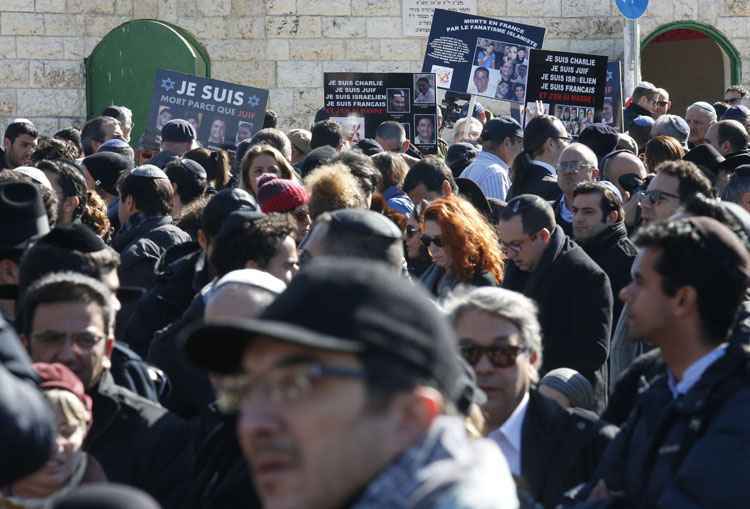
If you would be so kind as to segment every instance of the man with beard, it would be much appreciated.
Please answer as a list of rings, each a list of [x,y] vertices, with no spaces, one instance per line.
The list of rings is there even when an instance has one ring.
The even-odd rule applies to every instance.
[[[3,148],[0,152],[0,170],[7,168],[12,169],[19,166],[32,165],[31,156],[35,149],[37,144],[38,132],[34,125],[29,120],[23,119],[17,119],[8,125],[5,131],[3,144]]]

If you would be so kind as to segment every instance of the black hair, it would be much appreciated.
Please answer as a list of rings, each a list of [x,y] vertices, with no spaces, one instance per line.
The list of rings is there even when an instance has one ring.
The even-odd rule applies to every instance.
[[[686,202],[688,199],[696,194],[701,193],[709,197],[714,197],[714,192],[710,181],[696,165],[688,161],[680,160],[678,161],[666,161],[658,165],[655,170],[657,174],[662,173],[677,178],[679,182],[678,189],[679,200],[681,204]]]
[[[404,259],[403,241],[400,237],[396,239],[360,232],[345,228],[338,228],[332,224],[332,216],[327,212],[319,215],[316,219],[315,228],[324,225],[328,228],[321,243],[321,255],[340,257],[350,257],[371,260],[386,263],[395,268],[400,269]]]
[[[338,123],[331,120],[324,120],[313,124],[311,131],[311,136],[310,149],[312,150],[321,146],[328,145],[336,149],[343,143],[343,136],[341,128]]]
[[[207,187],[207,180],[199,177],[185,168],[179,160],[169,162],[164,170],[173,186],[183,205],[186,205],[205,194]]]
[[[183,158],[194,160],[203,166],[206,171],[208,184],[219,190],[225,187],[230,179],[230,158],[228,153],[223,150],[211,150],[204,148],[196,148],[184,154]]]
[[[124,201],[128,196],[132,196],[137,210],[147,215],[167,215],[172,211],[173,190],[172,185],[169,180],[162,178],[150,178],[135,176],[131,174],[125,174],[118,186],[120,200]]]
[[[484,67],[476,67],[478,68],[474,71],[474,75],[481,71],[484,72],[489,78],[489,74],[490,74],[488,69]]]
[[[4,138],[10,140],[11,144],[15,142],[16,138],[22,135],[27,135],[37,139],[38,135],[38,132],[35,126],[31,122],[25,121],[17,121],[8,125],[5,131]]]
[[[746,274],[742,267],[743,261],[736,252],[721,242],[709,242],[689,220],[683,219],[665,222],[659,222],[640,229],[634,240],[637,246],[644,248],[652,248],[658,250],[653,268],[662,276],[662,290],[668,295],[672,296],[681,288],[688,286],[693,287],[697,294],[697,306],[703,329],[708,337],[720,343],[725,340],[734,321],[739,305],[743,302],[748,283]]]
[[[177,226],[182,230],[189,234],[193,240],[198,240],[198,232],[202,227],[202,218],[204,210],[209,200],[205,195],[192,201],[187,206],[183,208]]]
[[[726,142],[730,144],[732,153],[741,151],[745,149],[750,141],[750,138],[746,130],[736,123],[731,121],[719,121],[717,124],[718,141],[720,145]]]
[[[103,143],[106,139],[107,132],[105,128],[119,121],[115,118],[107,116],[100,116],[90,119],[84,126],[81,133],[81,142],[85,156],[92,155],[95,151],[93,142]]]
[[[412,191],[421,184],[424,184],[426,189],[431,192],[440,192],[444,181],[448,180],[454,192],[458,190],[450,168],[444,163],[442,159],[432,156],[427,156],[419,161],[411,167],[406,176],[402,187],[403,191],[407,193]]]
[[[272,110],[267,110],[264,115],[263,128],[276,128],[278,123],[278,116],[276,112]]]
[[[270,214],[256,219],[242,221],[238,227],[223,228],[218,235],[210,256],[210,261],[219,278],[234,270],[245,268],[247,262],[254,261],[261,269],[265,268],[278,251],[283,241],[289,236],[294,237],[297,227],[296,222],[290,214]]]
[[[78,206],[72,213],[72,219],[77,220],[82,216],[87,204],[87,188],[85,179],[83,175],[83,169],[75,161],[59,159],[54,161],[46,160],[39,161],[35,166],[44,172],[48,172],[54,175],[63,192],[63,198],[76,197],[80,200]]]
[[[543,152],[544,145],[548,139],[559,135],[556,117],[549,115],[540,115],[532,119],[525,127],[523,141],[523,151],[513,160],[512,170],[514,177],[513,185],[524,188],[530,174],[529,167],[533,165],[532,161]]]
[[[70,142],[78,152],[76,159],[83,155],[83,148],[81,142],[81,131],[73,127],[69,127],[60,130],[54,134],[54,138]]]
[[[79,157],[78,150],[71,142],[64,140],[42,136],[38,141],[37,146],[31,156],[32,163],[35,164],[43,160],[57,160],[61,159],[74,160]]]
[[[21,297],[19,306],[17,306],[16,323],[20,333],[27,335],[31,335],[34,316],[39,305],[46,304],[77,302],[89,304],[94,303],[100,307],[104,329],[107,333],[111,333],[114,323],[114,309],[112,305],[113,300],[111,292],[103,283],[85,275],[73,272],[57,272],[45,276],[36,281],[26,288]]]
[[[618,212],[618,216],[620,221],[624,220],[625,214],[621,201],[613,191],[605,185],[598,182],[581,182],[576,187],[573,193],[574,198],[580,195],[589,194],[599,194],[600,198],[600,208],[602,212],[602,221],[606,221],[607,216],[614,211]]]
[[[536,195],[524,194],[511,199],[507,204],[499,213],[499,220],[504,221],[511,221],[513,217],[520,216],[523,230],[525,234],[532,235],[544,228],[551,232],[555,229],[556,223],[554,211],[551,205],[547,201]]]
[[[123,106],[112,105],[107,107],[102,111],[101,116],[114,118],[120,122],[124,126],[127,121],[133,116],[131,112],[129,116],[129,110],[127,111]]]
[[[376,138],[380,138],[386,140],[395,140],[401,144],[406,140],[406,134],[403,126],[399,123],[395,121],[383,121],[377,128],[375,134]]]

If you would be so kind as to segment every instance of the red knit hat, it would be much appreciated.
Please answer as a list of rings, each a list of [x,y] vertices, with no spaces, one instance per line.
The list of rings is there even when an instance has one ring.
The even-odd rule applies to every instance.
[[[262,175],[259,179],[257,194],[257,199],[264,213],[281,212],[289,212],[303,205],[307,204],[309,200],[309,196],[305,188],[300,184],[292,180],[280,178],[265,179],[266,175]]]
[[[83,384],[77,376],[68,368],[65,365],[57,363],[52,364],[44,363],[34,363],[33,367],[42,380],[40,387],[43,389],[59,389],[66,390],[74,394],[84,405],[90,413],[92,410],[92,400],[85,392]]]

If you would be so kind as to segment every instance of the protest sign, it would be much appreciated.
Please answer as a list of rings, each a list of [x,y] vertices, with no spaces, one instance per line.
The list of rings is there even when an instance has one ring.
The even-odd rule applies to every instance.
[[[476,14],[477,10],[477,0],[402,0],[402,12],[403,34],[406,36],[421,36],[429,34],[435,9],[443,9],[468,14]]]
[[[606,81],[607,57],[593,55],[540,50],[534,50],[531,55],[528,85],[526,122],[530,119],[528,112],[536,101],[540,101],[546,112],[559,118],[565,125],[571,136],[576,136],[588,125],[594,122],[595,112],[602,111]]]
[[[161,69],[157,71],[152,99],[147,133],[158,134],[165,123],[172,119],[185,119],[193,125],[199,142],[205,147],[214,148],[230,148],[235,146],[241,141],[252,136],[262,127],[268,98],[268,91],[261,89]]]
[[[602,115],[602,121],[620,131],[622,131],[623,124],[622,87],[621,61],[615,61],[607,63],[607,72],[605,94]]]
[[[375,131],[382,122],[392,120],[401,123],[405,130],[407,137],[424,153],[435,153],[437,149],[437,125],[435,75],[430,73],[324,73],[325,107],[332,119],[342,125],[346,136],[353,144],[364,138],[375,138]]]
[[[422,71],[436,73],[438,87],[461,93],[467,93],[499,100],[525,103],[530,48],[541,48],[545,32],[544,28],[444,10],[436,9],[433,19]]]

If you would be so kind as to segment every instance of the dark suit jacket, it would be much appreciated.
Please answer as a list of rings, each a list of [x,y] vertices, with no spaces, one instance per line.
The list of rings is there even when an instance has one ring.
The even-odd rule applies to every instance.
[[[509,190],[507,199],[508,201],[514,197],[523,194],[534,194],[539,196],[548,201],[558,201],[562,193],[558,186],[556,176],[543,166],[532,163],[522,169],[524,176],[514,175],[513,183]]]
[[[528,486],[532,496],[546,508],[555,507],[561,500],[564,492],[589,480],[593,474],[606,448],[617,433],[618,429],[599,420],[594,413],[580,409],[564,409],[555,402],[532,389],[530,393],[530,399],[522,426],[521,461],[521,473]]]

